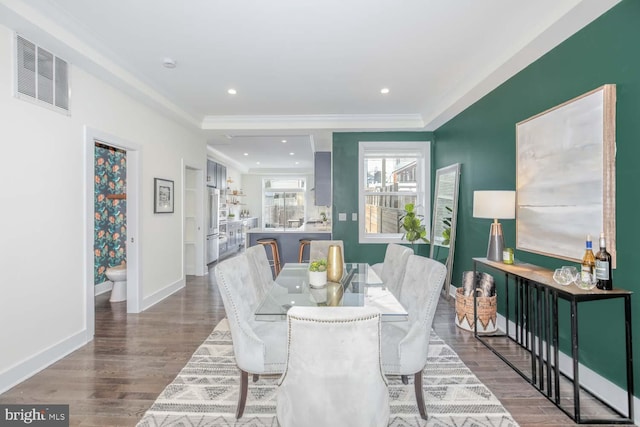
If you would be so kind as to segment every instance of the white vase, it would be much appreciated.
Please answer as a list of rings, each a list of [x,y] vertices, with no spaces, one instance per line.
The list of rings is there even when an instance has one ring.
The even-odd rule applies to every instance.
[[[317,288],[325,286],[327,282],[327,272],[325,271],[309,271],[309,285]]]

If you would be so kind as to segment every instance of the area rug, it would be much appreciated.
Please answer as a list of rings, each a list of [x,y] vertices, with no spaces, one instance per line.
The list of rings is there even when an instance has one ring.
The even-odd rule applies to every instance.
[[[275,415],[275,407],[278,376],[263,376],[255,383],[250,379],[246,407],[242,418],[236,421],[235,413],[239,389],[239,374],[234,359],[231,338],[227,320],[223,319],[195,353],[173,382],[169,384],[138,423],[137,427],[166,426],[200,427],[219,426],[261,426],[278,427]],[[450,426],[505,427],[518,425],[488,388],[467,368],[454,351],[432,331],[428,361],[423,380],[424,392],[429,420],[425,421],[419,415],[415,400],[414,387],[412,381],[407,385],[402,384],[400,377],[389,377],[391,415],[388,426]]]

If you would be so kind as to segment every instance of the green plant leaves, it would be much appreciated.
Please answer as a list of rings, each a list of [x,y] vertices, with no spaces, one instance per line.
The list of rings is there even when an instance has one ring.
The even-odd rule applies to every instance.
[[[406,204],[404,208],[405,214],[400,219],[400,228],[405,230],[402,239],[406,239],[413,245],[416,241],[421,240],[426,243],[430,243],[426,236],[426,231],[425,227],[422,223],[422,215],[417,215],[414,211],[415,207],[414,204]]]
[[[319,259],[321,260],[312,261],[309,265],[309,271],[319,272],[326,271],[327,266],[327,262],[326,259]]]

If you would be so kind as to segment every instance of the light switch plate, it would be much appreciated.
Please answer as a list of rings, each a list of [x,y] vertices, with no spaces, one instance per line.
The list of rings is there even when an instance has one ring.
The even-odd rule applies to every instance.
[[[345,221],[347,220],[347,216],[346,213],[339,213],[338,220],[341,221]]]
[[[351,218],[352,221],[357,221],[358,219],[358,214],[356,213],[352,213]]]

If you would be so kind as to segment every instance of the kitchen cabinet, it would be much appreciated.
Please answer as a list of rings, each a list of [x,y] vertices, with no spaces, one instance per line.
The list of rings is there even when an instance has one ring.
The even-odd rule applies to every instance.
[[[226,183],[227,175],[225,166],[212,160],[207,160],[207,185],[224,191],[227,187]]]
[[[206,181],[208,186],[216,187],[217,189],[217,184],[216,169],[217,163],[211,160],[207,160],[207,170]]]
[[[329,206],[332,204],[331,187],[331,152],[316,152],[314,155],[314,173],[315,193],[314,197],[316,206]]]
[[[226,183],[227,177],[226,166],[222,165],[223,164],[218,164],[217,167],[217,174],[218,188],[223,189],[221,190],[226,190],[227,186],[227,181]]]
[[[237,220],[228,220],[224,226],[226,240],[222,241],[219,248],[220,252],[220,258],[236,253],[240,250],[245,247],[247,230],[256,227],[258,219],[254,217],[244,218]]]

